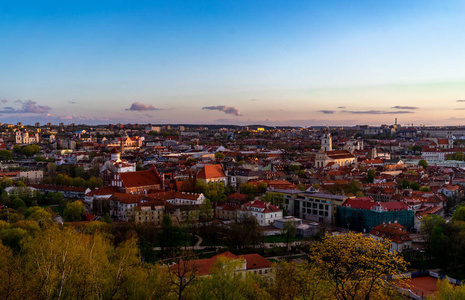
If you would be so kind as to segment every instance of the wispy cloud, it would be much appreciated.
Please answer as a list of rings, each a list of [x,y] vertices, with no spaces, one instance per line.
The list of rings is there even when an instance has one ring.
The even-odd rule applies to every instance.
[[[204,107],[201,109],[208,110],[216,110],[224,112],[226,114],[230,114],[238,116],[241,116],[241,114],[240,110],[235,107],[231,107],[222,105],[220,106],[214,106]]]
[[[465,102],[465,100],[456,100],[456,102]]]
[[[133,103],[130,108],[126,109],[126,111],[149,111],[162,110],[158,108],[157,108],[150,104],[145,104],[139,101]]]
[[[345,106],[340,106],[336,108],[340,109],[345,109],[347,107]]]
[[[455,110],[465,110],[465,108],[455,108]]]
[[[371,114],[375,115],[390,114],[408,114],[413,113],[415,112],[407,111],[383,111],[377,110],[359,111],[350,111],[344,110],[343,113],[356,114]]]
[[[419,109],[419,107],[407,106],[394,106],[390,108],[395,109],[401,109],[410,110],[414,110]]]
[[[0,102],[5,103],[9,102],[8,101],[7,99],[1,99]]]
[[[43,114],[48,113],[51,109],[51,107],[42,105],[37,105],[37,102],[30,100],[25,101],[21,100],[17,100],[13,103],[21,104],[21,108],[17,109],[14,108],[10,106],[8,107],[3,107],[3,110],[0,110],[0,113],[9,114],[17,114],[21,113],[26,114],[30,113],[35,114]],[[5,102],[1,101],[4,103],[9,102],[7,101]]]
[[[78,102],[72,101],[68,101],[69,104],[76,104]]]
[[[321,110],[317,111],[320,112],[324,114],[334,114],[335,111],[331,110]]]

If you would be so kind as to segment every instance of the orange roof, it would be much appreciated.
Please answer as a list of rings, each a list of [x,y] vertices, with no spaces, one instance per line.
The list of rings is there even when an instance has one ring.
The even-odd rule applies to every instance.
[[[389,239],[394,242],[397,243],[402,243],[407,241],[411,241],[411,239],[408,232],[406,231],[405,227],[397,223],[394,223],[390,224],[382,224],[375,227],[373,229],[370,233],[370,234],[383,238]]]
[[[127,172],[126,172],[118,174],[120,178],[123,182],[123,186],[128,187],[147,186],[161,184],[161,179],[157,172],[154,170],[149,170],[145,171]]]
[[[228,251],[224,253],[219,254],[211,258],[195,260],[188,261],[184,266],[187,268],[196,269],[199,275],[205,275],[210,274],[212,268],[216,262],[219,257],[226,257],[232,259],[244,259],[246,262],[246,269],[249,270],[265,268],[269,268],[272,264],[270,261],[258,254],[236,255]],[[175,272],[184,267],[181,265],[175,265],[170,268]]]
[[[226,175],[224,173],[222,166],[218,164],[214,164],[216,165],[205,165],[198,174],[197,177],[203,179],[208,179],[226,177]]]
[[[111,195],[110,200],[118,201],[122,203],[128,204],[139,203],[140,201],[144,196],[145,195],[130,194],[120,193],[115,193],[112,197]]]

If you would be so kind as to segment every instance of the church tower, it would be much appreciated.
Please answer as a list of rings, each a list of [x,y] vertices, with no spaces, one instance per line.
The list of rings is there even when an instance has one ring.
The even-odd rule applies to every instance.
[[[328,131],[323,134],[321,140],[321,151],[325,152],[326,151],[332,151],[332,138],[330,132]]]
[[[16,144],[22,144],[22,134],[20,130],[16,130],[15,133],[15,138]]]

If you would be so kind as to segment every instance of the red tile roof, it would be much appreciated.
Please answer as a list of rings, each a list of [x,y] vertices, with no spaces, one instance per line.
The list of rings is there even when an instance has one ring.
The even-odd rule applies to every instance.
[[[377,237],[388,239],[396,243],[402,243],[407,241],[411,241],[411,239],[408,232],[406,231],[405,227],[397,223],[394,223],[390,224],[382,224],[375,227],[373,229],[370,233],[372,235],[379,236]]]
[[[213,165],[205,165],[200,171],[197,176],[198,178],[205,179],[211,179],[225,177],[224,171],[221,165],[217,164]]]
[[[211,273],[211,269],[215,264],[219,257],[224,257],[232,259],[244,259],[246,262],[246,269],[249,270],[257,269],[270,268],[272,264],[270,261],[258,254],[235,255],[230,252],[224,252],[226,253],[219,254],[211,258],[195,260],[188,261],[186,264],[187,268],[197,269],[198,275],[207,275]],[[178,270],[176,265],[170,268],[175,272]]]
[[[148,171],[143,171],[129,172],[119,173],[119,176],[123,183],[123,186],[128,187],[147,186],[161,184],[161,179],[158,173],[154,170],[146,170]]]
[[[399,201],[382,202],[378,202],[374,201],[371,197],[360,197],[362,198],[348,199],[342,206],[355,209],[364,209],[369,210],[377,208],[375,207],[380,207],[384,210],[390,211],[394,211],[407,210],[409,206],[403,202]]]

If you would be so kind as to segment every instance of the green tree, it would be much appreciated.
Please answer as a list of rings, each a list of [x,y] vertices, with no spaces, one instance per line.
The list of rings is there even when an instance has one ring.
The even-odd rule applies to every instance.
[[[274,277],[273,284],[269,285],[268,291],[271,299],[327,299],[331,299],[331,292],[333,289],[332,285],[327,281],[323,280],[318,269],[311,264],[304,262],[300,263],[281,261],[275,265],[272,273]]]
[[[63,212],[63,217],[65,221],[70,222],[78,221],[82,221],[84,216],[85,211],[85,207],[83,203],[82,202],[78,200],[67,204]]]
[[[23,155],[30,157],[37,153],[40,153],[41,151],[39,146],[37,145],[27,145],[26,147],[22,148],[22,151],[21,151]]]
[[[263,293],[259,287],[259,277],[250,273],[242,274],[239,271],[245,262],[243,259],[231,259],[224,256],[219,256],[210,270],[209,276],[200,277],[195,283],[196,288],[195,291],[196,296],[200,299],[256,299],[260,297],[259,294]]]
[[[451,222],[461,221],[465,221],[465,206],[459,206],[455,211],[452,216]]]
[[[410,184],[410,188],[411,188],[416,191],[418,191],[420,189],[420,185],[416,182],[412,181]]]
[[[21,154],[22,152],[22,147],[20,145],[16,144],[15,146],[14,144],[13,151],[13,152],[17,154]]]
[[[420,191],[425,192],[430,192],[430,188],[427,186],[422,186],[420,189]]]
[[[392,286],[383,277],[387,275],[394,275],[399,274],[406,269],[406,263],[401,254],[389,251],[391,245],[389,240],[375,240],[371,238],[366,238],[361,234],[350,232],[350,233],[333,236],[329,235],[325,236],[322,241],[314,245],[312,249],[312,257],[317,268],[322,271],[321,277],[334,285],[333,296],[336,299],[367,299],[376,298],[375,294],[382,295],[388,293]]]
[[[0,150],[0,161],[4,161],[11,160],[12,158],[12,152],[9,150]]]
[[[289,249],[289,243],[295,238],[297,229],[295,223],[292,221],[288,221],[284,223],[284,226],[282,231],[282,235],[284,238],[286,242],[286,249]]]
[[[376,176],[376,170],[374,169],[369,169],[367,173],[367,182],[369,183],[373,183]]]
[[[423,159],[419,161],[418,164],[420,166],[425,169],[428,167],[428,164],[426,160]]]
[[[422,150],[421,146],[416,145],[412,147],[412,151],[416,152],[420,152],[420,154]]]
[[[219,160],[221,160],[225,158],[225,154],[224,154],[220,152],[216,152],[215,154],[215,158]]]
[[[52,216],[51,212],[46,210],[46,209],[36,206],[28,209],[26,213],[26,219],[35,221],[42,227],[52,224]]]

